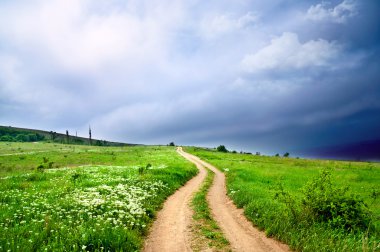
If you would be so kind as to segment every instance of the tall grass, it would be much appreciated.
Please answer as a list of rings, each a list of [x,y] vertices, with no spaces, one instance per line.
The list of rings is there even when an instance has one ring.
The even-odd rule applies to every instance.
[[[318,160],[307,160],[287,158],[257,156],[241,154],[223,153],[195,148],[187,148],[186,150],[213,164],[226,173],[228,193],[238,207],[243,208],[246,216],[259,228],[264,230],[268,236],[274,237],[290,245],[292,249],[303,251],[380,251],[380,202],[373,197],[380,189],[380,163],[362,163]],[[349,194],[354,194],[361,198],[371,211],[371,228],[363,230],[350,230],[346,228],[336,227],[330,223],[322,221],[303,221],[294,217],[292,210],[301,211],[297,202],[301,202],[304,196],[303,188],[320,174],[320,171],[327,167],[333,170],[331,175],[332,183],[338,188],[349,187]],[[279,185],[291,197],[286,205],[283,200],[276,200],[275,196],[279,191]]]

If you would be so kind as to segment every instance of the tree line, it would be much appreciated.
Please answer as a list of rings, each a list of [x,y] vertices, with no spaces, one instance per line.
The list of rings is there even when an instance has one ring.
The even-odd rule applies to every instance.
[[[7,128],[0,128],[0,141],[17,142],[33,142],[46,140],[44,135],[32,132],[24,131],[20,131]]]

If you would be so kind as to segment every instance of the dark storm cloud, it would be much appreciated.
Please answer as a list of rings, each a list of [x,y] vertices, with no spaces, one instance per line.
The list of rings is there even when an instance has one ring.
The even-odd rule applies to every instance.
[[[50,2],[9,1],[0,3],[0,100],[0,124],[39,128],[58,131],[70,130],[85,135],[90,123],[97,138],[142,143],[165,143],[173,141],[183,144],[209,145],[224,144],[232,148],[271,153],[347,143],[380,138],[376,127],[380,126],[380,75],[378,70],[380,55],[379,3],[375,1],[338,0],[332,1],[305,1],[299,2],[279,0],[267,1],[162,1],[99,1],[95,2],[67,0]]]

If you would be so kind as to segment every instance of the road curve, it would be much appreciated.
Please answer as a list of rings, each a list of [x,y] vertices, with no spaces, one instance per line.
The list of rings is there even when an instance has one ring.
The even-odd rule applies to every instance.
[[[207,198],[213,217],[216,221],[229,241],[233,250],[241,252],[249,251],[252,252],[256,251],[260,252],[273,251],[290,251],[287,245],[281,243],[273,239],[266,237],[264,233],[253,227],[252,223],[245,218],[242,209],[238,209],[228,197],[226,191],[225,178],[224,174],[215,167],[207,163],[195,156],[187,153],[180,149],[178,152],[187,159],[197,165],[198,169],[202,167],[206,167],[215,173],[213,184],[210,189]]]
[[[192,251],[190,246],[191,244],[191,234],[190,227],[192,219],[192,211],[190,208],[189,204],[192,198],[193,193],[197,191],[200,187],[207,174],[207,172],[203,166],[199,164],[196,165],[199,170],[199,174],[187,182],[184,186],[179,189],[165,201],[163,208],[159,211],[156,219],[144,244],[143,252],[172,252],[176,251],[180,252],[185,251]],[[183,156],[182,148],[178,147],[177,152]]]

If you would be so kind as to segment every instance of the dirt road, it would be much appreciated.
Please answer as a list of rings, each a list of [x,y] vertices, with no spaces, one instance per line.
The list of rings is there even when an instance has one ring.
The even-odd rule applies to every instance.
[[[266,237],[264,232],[262,232],[252,226],[251,222],[249,222],[243,214],[243,210],[235,208],[236,207],[226,194],[225,177],[223,173],[213,166],[190,154],[183,152],[182,149],[178,152],[187,159],[196,164],[198,168],[207,167],[215,173],[214,181],[207,198],[214,218],[230,243],[233,250],[241,252],[248,251],[252,252],[255,251],[289,251],[289,247],[277,241]]]
[[[264,233],[256,229],[252,225],[245,217],[242,210],[236,207],[226,194],[225,177],[223,173],[213,166],[201,160],[197,157],[185,152],[180,147],[176,150],[182,156],[195,164],[200,171],[198,175],[189,181],[175,193],[167,199],[162,209],[158,214],[157,218],[145,243],[143,251],[160,251],[171,252],[176,251],[180,252],[185,251],[191,251],[191,244],[192,236],[190,228],[192,219],[192,212],[189,205],[192,198],[193,193],[197,191],[201,185],[207,174],[206,167],[215,173],[215,177],[207,198],[214,218],[230,243],[233,251],[243,252],[248,251],[252,252],[257,251],[290,251],[287,246],[275,240],[266,237]]]
[[[192,198],[193,193],[197,191],[201,185],[207,174],[207,172],[202,165],[197,165],[200,172],[176,192],[168,198],[164,204],[163,209],[159,212],[148,237],[145,242],[143,251],[148,252],[158,251],[157,252],[191,251],[191,236],[190,227],[192,219],[192,212],[189,205]],[[183,151],[180,147],[176,150],[182,155]]]

